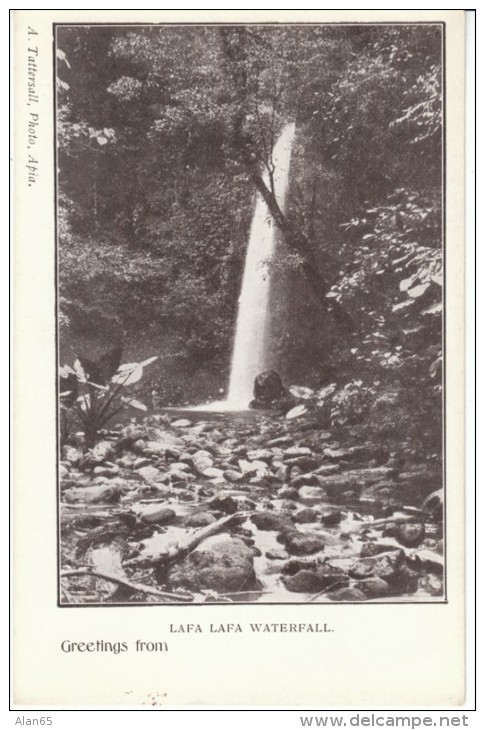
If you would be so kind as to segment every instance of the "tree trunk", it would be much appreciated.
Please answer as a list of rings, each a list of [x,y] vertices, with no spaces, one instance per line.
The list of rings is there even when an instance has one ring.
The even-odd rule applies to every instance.
[[[275,223],[281,232],[288,248],[298,254],[302,259],[299,267],[319,302],[326,311],[331,312],[338,322],[349,332],[355,330],[355,323],[348,313],[338,303],[327,297],[330,287],[320,273],[314,253],[308,240],[303,231],[297,231],[281,210],[273,192],[268,189],[260,172],[257,164],[245,150],[241,155],[252,181],[264,200]]]
[[[260,171],[258,157],[254,152],[252,143],[243,133],[243,127],[248,101],[247,75],[245,66],[246,58],[246,33],[244,28],[234,29],[220,28],[220,33],[223,55],[227,63],[227,67],[232,79],[237,101],[237,107],[233,121],[233,145],[256,188],[263,198],[276,225],[282,233],[285,242],[289,249],[299,254],[302,259],[300,268],[304,276],[324,310],[331,312],[340,325],[348,332],[355,331],[356,327],[353,320],[340,304],[327,296],[330,287],[320,273],[316,258],[309,240],[302,231],[297,231],[281,210],[272,189],[266,185]]]

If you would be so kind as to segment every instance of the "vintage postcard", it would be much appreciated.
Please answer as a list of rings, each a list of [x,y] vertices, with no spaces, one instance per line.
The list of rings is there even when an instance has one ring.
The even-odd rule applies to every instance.
[[[287,705],[458,705],[464,701],[463,269],[464,265],[464,13],[460,11],[23,11],[15,17],[16,299],[15,645],[15,703],[60,706]]]

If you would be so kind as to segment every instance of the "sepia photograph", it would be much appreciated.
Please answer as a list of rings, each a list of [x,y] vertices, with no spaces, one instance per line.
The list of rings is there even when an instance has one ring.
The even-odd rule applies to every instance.
[[[55,24],[54,29],[55,74],[58,421],[59,606],[233,603],[421,603],[446,601],[444,497],[443,262],[445,253],[444,136],[444,23],[310,23],[306,24]]]
[[[324,724],[329,716],[360,728],[374,711],[402,708],[456,709],[472,706],[471,638],[473,501],[465,465],[465,329],[465,241],[465,192],[474,186],[465,163],[465,124],[470,125],[469,22],[462,10],[25,10],[15,11],[14,86],[15,477],[12,498],[12,703],[22,714],[32,709],[150,712],[226,708],[292,709],[296,724]]]

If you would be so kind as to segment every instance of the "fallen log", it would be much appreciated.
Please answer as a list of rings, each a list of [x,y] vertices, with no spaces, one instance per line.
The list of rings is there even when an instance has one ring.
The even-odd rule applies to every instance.
[[[183,558],[200,544],[205,539],[242,522],[247,518],[247,514],[239,513],[222,517],[217,521],[181,538],[178,542],[168,545],[166,549],[155,554],[142,554],[123,562],[123,567],[147,567],[164,563],[171,563]]]
[[[366,529],[377,529],[385,526],[389,524],[397,524],[410,523],[423,522],[423,518],[420,516],[413,516],[402,516],[390,517],[374,520],[363,521],[354,525],[346,529],[346,532],[357,532]]]
[[[193,602],[193,596],[164,592],[152,587],[139,584],[133,583],[120,577],[95,570],[93,570],[89,567],[61,571],[61,578],[74,577],[92,577],[111,582],[129,589],[133,591],[152,595],[172,601],[185,602]]]

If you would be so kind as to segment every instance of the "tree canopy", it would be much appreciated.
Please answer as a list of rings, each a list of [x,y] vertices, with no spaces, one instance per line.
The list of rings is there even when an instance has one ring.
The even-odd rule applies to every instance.
[[[157,379],[153,383],[168,404],[214,395],[226,385],[242,269],[255,192],[261,193],[282,236],[272,278],[285,284],[273,287],[273,355],[285,379],[319,388],[337,377],[341,386],[358,381],[416,418],[428,413],[438,435],[441,392],[442,210],[442,32],[441,25],[362,25],[58,27],[57,31],[58,214],[62,345],[80,341],[90,347],[122,339],[138,358],[161,353]],[[289,121],[297,122],[288,207],[284,214],[273,190],[271,150],[281,129]]]

